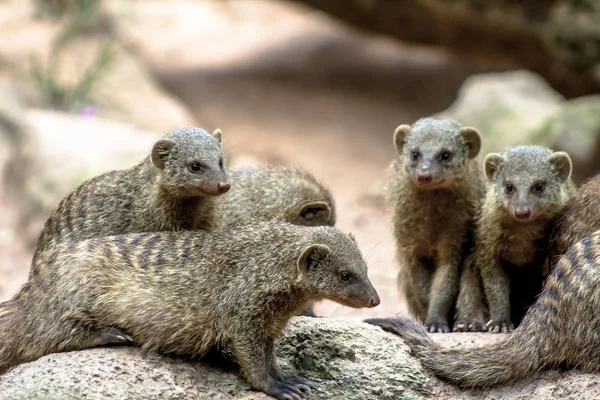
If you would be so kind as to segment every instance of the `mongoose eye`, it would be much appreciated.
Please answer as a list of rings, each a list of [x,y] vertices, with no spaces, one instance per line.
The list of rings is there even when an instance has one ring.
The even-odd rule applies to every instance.
[[[507,184],[506,183],[505,188],[506,193],[511,193],[513,192],[513,188],[512,184]]]
[[[202,168],[199,163],[195,162],[192,162],[189,166],[190,170],[193,172],[197,172],[201,170]]]
[[[443,152],[440,157],[442,161],[447,161],[451,160],[452,156],[450,152]]]
[[[420,154],[418,153],[420,152],[415,152],[417,151],[413,152],[412,153],[412,159],[414,160],[418,160]]]
[[[537,183],[535,187],[535,191],[538,192],[542,192],[544,189],[544,185],[541,183]]]
[[[219,162],[219,166],[223,171],[224,167],[224,164],[223,159],[220,159]]]
[[[342,272],[340,275],[340,279],[343,281],[349,281],[351,276],[350,273],[346,272]]]

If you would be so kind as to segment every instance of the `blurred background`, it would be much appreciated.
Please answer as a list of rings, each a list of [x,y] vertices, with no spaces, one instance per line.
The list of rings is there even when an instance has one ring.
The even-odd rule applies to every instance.
[[[62,197],[87,178],[109,170],[130,167],[147,155],[154,141],[171,128],[193,125],[209,130],[221,128],[231,168],[271,165],[297,166],[309,170],[332,191],[338,207],[338,228],[354,233],[370,267],[370,275],[383,303],[373,310],[354,310],[326,302],[316,306],[319,315],[338,317],[391,314],[405,310],[403,300],[396,294],[391,215],[383,197],[388,165],[395,155],[391,137],[396,126],[426,116],[451,117],[481,130],[484,145],[479,158],[512,144],[538,144],[569,152],[574,161],[574,176],[578,183],[600,170],[600,67],[600,2],[596,0],[413,0],[186,0],[0,0],[0,301],[10,298],[27,279],[32,253],[44,221]]]

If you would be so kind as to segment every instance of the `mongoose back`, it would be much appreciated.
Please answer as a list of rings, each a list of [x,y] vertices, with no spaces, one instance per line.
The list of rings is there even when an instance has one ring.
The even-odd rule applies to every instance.
[[[483,195],[483,180],[474,159],[479,153],[481,142],[480,134],[473,128],[461,126],[457,121],[426,118],[418,121],[413,126],[401,125],[394,132],[394,144],[399,157],[392,166],[388,191],[388,198],[394,209],[393,221],[396,244],[396,257],[400,267],[398,278],[398,289],[406,294],[410,312],[424,322],[427,329],[432,332],[449,332],[448,319],[455,301],[459,285],[459,267],[472,233],[472,224],[479,202]]]
[[[224,196],[223,209],[223,225],[230,226],[247,224],[255,220],[265,220],[273,218],[279,218],[294,224],[307,226],[334,225],[336,218],[334,201],[329,191],[308,172],[290,168],[272,169],[255,169],[233,170],[230,175],[232,183],[232,189]]]
[[[367,266],[354,239],[332,227],[305,227],[273,220],[268,222],[209,232],[201,231],[157,232],[122,235],[58,244],[53,253],[46,252],[41,261],[49,265],[41,270],[18,309],[0,316],[0,370],[55,352],[78,350],[106,343],[130,340],[144,349],[161,353],[201,356],[214,346],[230,348],[241,367],[242,374],[254,388],[281,399],[304,397],[309,381],[295,376],[284,376],[276,366],[273,343],[290,318],[301,310],[307,300],[329,299],[351,307],[376,307],[380,300],[367,275]]]
[[[558,260],[568,249],[572,244],[580,240],[591,232],[596,230],[600,230],[600,175],[596,175],[585,182],[578,188],[575,194],[567,204],[564,212],[558,220],[552,233],[550,241],[549,259],[546,265],[548,268],[554,266]]]
[[[216,196],[228,192],[230,185],[224,169],[220,129],[211,134],[199,128],[181,128],[169,132],[154,144],[150,155],[130,169],[111,171],[90,179],[82,184],[63,199],[46,222],[37,244],[30,273],[29,282],[34,279],[43,263],[36,263],[36,258],[62,241],[78,241],[92,238],[136,232],[176,230],[185,229],[215,229],[218,221],[218,205]],[[27,292],[29,284],[25,284],[17,298]]]
[[[336,221],[335,204],[330,192],[309,172],[290,168],[266,169],[250,168],[233,171],[229,175],[232,182],[232,188],[225,196],[221,206],[223,226],[234,226],[250,224],[258,220],[268,220],[276,218],[295,224],[307,226],[334,225]],[[313,303],[309,302],[300,315],[316,317]]]
[[[503,154],[493,153],[487,155],[484,162],[484,170],[488,182],[486,197],[477,220],[474,263],[481,276],[481,285],[478,280],[469,285],[463,282],[459,296],[459,321],[462,327],[484,325],[486,321],[476,320],[483,314],[476,312],[483,304],[460,307],[482,297],[474,294],[483,288],[489,307],[490,319],[485,326],[490,332],[506,332],[514,329],[513,320],[518,323],[541,289],[543,277],[543,267],[547,254],[548,238],[553,225],[560,216],[574,191],[574,186],[570,178],[571,164],[569,156],[563,152],[554,152],[539,146],[517,146],[507,148]]]
[[[570,247],[567,253],[561,257],[548,279],[538,299],[527,312],[520,326],[503,340],[494,344],[468,349],[445,349],[431,340],[418,322],[408,318],[366,320],[401,336],[425,368],[440,378],[465,388],[478,388],[513,382],[535,375],[543,370],[563,365],[587,372],[600,372],[600,319],[598,315],[600,304],[600,231],[596,231]]]

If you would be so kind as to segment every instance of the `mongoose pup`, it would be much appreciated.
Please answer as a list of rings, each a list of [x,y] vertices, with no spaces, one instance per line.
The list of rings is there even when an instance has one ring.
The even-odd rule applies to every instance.
[[[47,268],[42,268],[18,310],[0,317],[0,370],[56,352],[78,350],[111,342],[132,341],[143,349],[162,353],[201,356],[214,346],[230,348],[241,367],[242,374],[253,387],[279,399],[304,398],[313,384],[300,377],[282,374],[275,362],[274,341],[289,320],[310,300],[329,299],[351,307],[376,307],[380,300],[367,275],[367,267],[355,240],[333,227],[305,227],[273,220],[266,222],[211,232],[201,231],[153,232],[90,239],[82,242],[60,243],[52,253],[43,254]]]
[[[532,376],[543,370],[564,365],[587,372],[600,372],[600,319],[598,315],[600,302],[600,230],[577,242],[562,256],[549,277],[537,301],[530,307],[518,328],[501,342],[470,349],[445,349],[431,340],[418,322],[406,317],[368,321],[401,336],[427,369],[440,378],[466,388],[478,388],[513,382]]]
[[[327,225],[331,226],[335,225],[336,218],[334,201],[329,191],[308,172],[290,168],[268,169],[251,168],[231,172],[232,189],[223,197],[222,210],[222,225],[227,226],[245,225],[257,220],[266,220],[277,218],[299,225],[312,226]],[[316,317],[313,304],[309,302],[300,315]]]
[[[329,191],[308,172],[290,168],[270,169],[263,169],[253,168],[233,171],[230,174],[232,188],[224,197],[222,208],[224,226],[231,226],[247,224],[255,220],[265,220],[273,218],[279,218],[294,224],[307,226],[330,225],[335,225],[336,218],[334,201]]]
[[[392,165],[388,190],[388,197],[394,211],[393,221],[396,244],[396,258],[400,268],[398,276],[398,290],[405,292],[410,312],[422,321],[430,332],[449,332],[448,318],[456,299],[459,285],[459,267],[472,233],[474,216],[483,193],[483,180],[474,158],[478,155],[481,144],[480,134],[472,127],[461,127],[457,121],[427,118],[417,121],[414,126],[400,125],[394,132],[394,144],[399,157]]]
[[[507,332],[514,329],[513,319],[518,323],[541,289],[543,277],[543,267],[547,254],[548,238],[553,225],[560,216],[574,191],[574,186],[570,178],[571,170],[571,160],[565,152],[554,152],[539,146],[517,146],[507,148],[503,154],[493,153],[487,155],[484,161],[484,171],[488,182],[486,196],[477,221],[474,263],[481,276],[481,285],[475,281],[471,286],[462,284],[459,302],[468,303],[482,297],[473,294],[483,289],[489,306],[490,319],[485,326],[489,332]],[[459,306],[459,320],[464,321],[464,325],[483,325],[485,321],[472,321],[471,318],[480,318],[481,314],[463,316]],[[469,311],[476,310],[481,304],[476,307],[468,307]]]
[[[572,244],[580,240],[591,232],[596,230],[600,230],[600,175],[596,175],[585,182],[578,188],[575,194],[568,203],[563,213],[557,222],[551,236],[548,262],[546,264],[546,276],[549,272],[550,268],[556,264],[561,255],[565,253]]]
[[[37,244],[29,278],[30,283],[44,264],[35,261],[40,255],[62,241],[78,241],[92,238],[136,232],[205,229],[210,230],[216,227],[218,222],[218,205],[216,197],[228,191],[231,186],[225,171],[221,142],[221,131],[217,130],[212,134],[198,128],[184,128],[171,131],[155,143],[149,156],[132,168],[108,172],[86,181],[62,200],[46,222]],[[15,299],[26,293],[29,287],[27,282]],[[5,308],[12,303],[6,302],[1,308]]]

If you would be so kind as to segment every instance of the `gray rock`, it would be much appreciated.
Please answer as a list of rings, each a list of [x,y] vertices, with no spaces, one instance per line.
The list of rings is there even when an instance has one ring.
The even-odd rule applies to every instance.
[[[145,355],[133,348],[99,348],[84,351],[49,355],[33,362],[20,365],[0,377],[0,398],[7,399],[224,399],[267,399],[267,395],[251,390],[237,372],[209,365],[205,362],[194,362],[153,355]],[[279,363],[285,371],[298,373],[316,382],[318,386],[310,398],[335,400],[416,399],[423,398],[427,393],[425,376],[420,365],[407,354],[407,348],[399,338],[366,324],[341,320],[304,318],[298,317],[290,323],[278,347]]]
[[[564,97],[552,89],[545,80],[538,75],[528,71],[515,71],[510,72],[479,74],[468,78],[460,88],[457,100],[447,109],[435,115],[439,118],[449,118],[459,120],[462,124],[472,126],[478,129],[482,135],[482,148],[480,154],[480,158],[491,152],[502,152],[506,146],[524,144],[551,145],[551,139],[549,135],[536,135],[534,142],[532,138],[532,130],[548,117],[559,110]]]
[[[577,183],[600,172],[600,132],[600,95],[582,97],[562,103],[559,109],[541,122],[537,128],[532,131],[531,137],[535,140],[539,138],[551,138],[550,146],[556,150],[567,151],[573,160],[573,177]]]
[[[318,387],[309,398],[316,400],[425,399],[477,399],[498,400],[542,398],[552,400],[569,400],[600,397],[600,375],[569,371],[553,370],[512,385],[483,390],[464,391],[435,378],[428,378],[419,363],[408,354],[408,349],[399,337],[384,332],[376,327],[355,321],[298,317],[290,323],[278,345],[278,357],[280,365],[286,372],[298,373],[315,381]],[[270,399],[265,395],[251,389],[232,366],[222,362],[216,363],[214,358],[200,362],[142,353],[135,348],[113,347],[49,355],[33,362],[20,365],[0,377],[0,399],[40,399],[212,399],[221,400],[242,399],[249,400]],[[455,333],[451,334],[432,334],[433,339],[445,347],[473,347],[502,340],[506,335]]]

